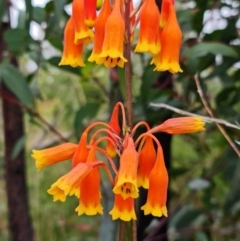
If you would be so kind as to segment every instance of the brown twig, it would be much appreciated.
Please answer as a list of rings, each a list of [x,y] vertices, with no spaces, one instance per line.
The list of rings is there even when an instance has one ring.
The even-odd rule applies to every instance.
[[[161,103],[156,104],[154,103],[150,103],[150,106],[161,108],[164,108],[172,111],[181,115],[191,116],[196,117],[201,117],[206,122],[210,122],[217,123],[227,126],[225,127],[229,127],[240,130],[240,126],[239,125],[235,125],[231,123],[221,119],[213,118],[208,117],[196,114],[183,110],[179,109],[180,108],[173,107],[169,105]]]
[[[197,92],[198,92],[202,102],[206,110],[211,117],[214,118],[214,114],[207,101],[202,90],[199,79],[197,75],[195,75],[194,78],[197,88]],[[240,152],[235,144],[231,139],[227,133],[226,132],[224,128],[218,123],[216,123],[216,124],[218,128],[222,134],[239,157],[240,157]]]
[[[39,120],[40,122],[46,126],[48,130],[55,134],[57,137],[58,135],[59,140],[63,142],[68,142],[69,140],[63,136],[49,123],[38,113],[30,108],[22,104],[17,100],[13,98],[9,95],[10,96],[6,96],[1,93],[0,92],[0,96],[4,99],[10,102],[19,106],[28,113],[32,116]]]

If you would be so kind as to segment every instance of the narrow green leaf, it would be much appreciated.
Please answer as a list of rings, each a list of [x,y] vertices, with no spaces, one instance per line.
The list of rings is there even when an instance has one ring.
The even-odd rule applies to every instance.
[[[0,78],[2,78],[5,84],[17,97],[20,100],[22,104],[27,106],[29,107],[33,107],[33,97],[31,92],[29,88],[26,80],[22,73],[13,66],[9,64],[3,64],[5,65],[0,65]]]
[[[24,135],[18,139],[15,144],[13,150],[11,154],[11,158],[14,159],[15,159],[22,150],[24,147],[25,142],[26,140],[26,136]]]
[[[218,54],[222,54],[223,56],[234,57],[232,58],[237,58],[239,57],[238,54],[234,48],[221,43],[217,43],[209,42],[208,43],[204,42],[203,43],[199,43],[190,48],[188,52],[188,56],[191,56],[192,58],[196,58],[204,56],[210,53],[215,55]]]

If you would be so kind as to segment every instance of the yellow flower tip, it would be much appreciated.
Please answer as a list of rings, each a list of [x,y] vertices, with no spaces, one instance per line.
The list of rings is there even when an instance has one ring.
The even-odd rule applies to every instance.
[[[80,204],[75,210],[78,214],[78,216],[82,215],[83,214],[87,214],[85,215],[92,216],[98,214],[103,214],[103,207],[99,204],[95,206],[93,205],[85,205],[81,203]]]
[[[124,198],[122,199],[127,199],[128,197],[137,198],[138,198],[139,194],[139,191],[137,187],[137,183],[136,181],[128,182],[124,182],[124,179],[123,182],[118,182],[114,188],[113,191],[115,194],[119,194]]]
[[[85,65],[81,57],[79,56],[63,56],[59,64],[58,64],[59,66],[64,65],[69,65],[75,68],[75,67],[79,66],[81,67],[85,67]]]
[[[69,193],[69,196],[73,196],[74,195],[79,198],[80,196],[80,189],[78,186],[77,188],[73,188]]]
[[[152,55],[155,55],[159,53],[160,51],[160,45],[155,44],[157,43],[151,44],[150,44],[146,41],[139,41],[134,51],[134,52],[138,52],[143,53],[141,52],[146,52]]]
[[[183,70],[179,67],[181,66],[177,63],[171,62],[160,62],[156,67],[154,70],[155,71],[167,71],[167,70],[173,74],[175,74],[179,72],[181,72],[182,74]],[[152,63],[154,63],[155,65],[156,60],[152,60],[151,64]]]
[[[149,178],[147,177],[142,176],[138,176],[137,182],[137,186],[139,187],[143,187],[144,189],[148,189],[149,187]]]
[[[60,201],[65,202],[66,200],[66,196],[64,191],[57,186],[56,186],[53,184],[50,189],[47,190],[48,193],[53,196],[53,200],[54,202],[59,200]]]
[[[91,32],[93,31],[89,29],[85,30],[87,31],[75,32],[74,40],[74,44],[78,45],[81,44],[87,45],[92,42],[93,42],[94,36],[93,32]]]
[[[95,21],[91,19],[85,19],[84,22],[87,27],[91,29],[91,28],[95,27],[94,26]]]
[[[106,151],[112,159],[113,158],[117,155],[115,154],[117,154],[112,144],[112,143],[109,142],[107,146]]]
[[[118,210],[120,209],[115,208],[113,209],[108,213],[111,215],[112,215],[112,220],[120,219],[124,221],[136,220],[136,218],[137,220],[136,215],[134,210],[130,211],[130,212],[126,210],[122,211]]]
[[[161,217],[163,216],[168,217],[167,209],[166,206],[161,206],[157,205],[153,206],[148,203],[145,204],[145,205],[141,207],[141,211],[142,210],[144,211],[144,215],[147,215],[152,214],[152,215],[157,217]]]
[[[178,118],[173,118],[169,119],[162,124],[157,127],[156,126],[156,130],[164,132],[171,134],[185,134],[197,132],[205,130],[204,125],[205,127],[205,123],[202,117],[180,117]]]
[[[114,205],[113,209],[109,212],[112,217],[113,220],[120,219],[124,221],[130,221],[131,219],[136,220],[136,216],[134,208],[134,200],[131,198],[123,199],[121,195],[115,195],[115,198]]]

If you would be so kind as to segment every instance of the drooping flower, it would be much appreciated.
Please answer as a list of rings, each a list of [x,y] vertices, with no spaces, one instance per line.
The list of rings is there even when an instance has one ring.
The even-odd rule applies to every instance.
[[[121,0],[115,0],[115,1],[112,12],[111,13],[107,20],[105,27],[105,32],[101,55],[98,56],[104,58],[104,62],[103,62],[106,67],[113,67],[117,66],[122,67],[124,66],[124,62],[128,62],[127,61],[123,56],[124,37],[125,29],[125,25],[123,17],[121,13]]]
[[[73,0],[72,7],[72,16],[74,24],[75,33],[74,42],[76,44],[82,44],[86,45],[93,41],[94,36],[93,31],[86,26],[84,22],[84,0]]]
[[[149,176],[152,169],[155,163],[156,157],[156,152],[154,147],[152,138],[151,137],[147,137],[145,141],[144,145],[139,154],[139,162],[138,177],[137,181],[138,185],[138,187],[142,187],[141,186],[146,189],[150,188],[149,187]]]
[[[135,149],[134,143],[132,137],[131,137],[127,134],[125,138],[125,146],[122,154],[120,158],[120,166],[117,177],[117,181],[115,186],[112,191],[116,194],[121,194],[124,200],[125,199],[129,197],[136,198],[138,197],[137,177],[138,159],[138,154],[136,150]]]
[[[130,221],[131,219],[136,220],[136,216],[134,208],[134,199],[130,197],[126,198],[128,199],[123,199],[123,198],[120,194],[116,194],[115,196],[115,200],[113,209],[109,212],[112,217],[113,220],[120,219],[124,221]]]
[[[81,163],[77,164],[72,170],[60,178],[54,183],[52,184],[50,189],[48,191],[49,195],[53,195],[54,201],[61,200],[59,201],[65,202],[66,198],[66,196],[73,193],[79,195],[79,186],[81,182],[90,172],[93,168],[93,164]]]
[[[174,7],[175,6],[171,5],[169,11],[169,15],[167,23],[162,32],[161,39],[161,49],[159,59],[160,57],[159,62],[154,70],[159,71],[167,71],[167,70],[174,74],[178,72],[182,72],[182,70],[179,65],[180,47],[181,47],[182,35],[177,19]]]
[[[162,29],[166,26],[168,19],[170,10],[170,6],[174,4],[172,0],[163,0],[162,2],[161,9],[160,24],[160,28]]]
[[[165,132],[171,134],[185,134],[197,132],[205,130],[204,125],[205,127],[205,123],[202,117],[179,117],[177,118],[171,118],[167,120],[161,124],[151,129],[151,132]]]
[[[84,0],[84,23],[90,28],[91,28],[95,25],[94,24],[96,17],[96,10],[97,0]]]
[[[81,137],[78,145],[73,157],[72,163],[72,167],[75,167],[78,163],[85,162],[86,162],[88,157],[89,151],[87,147],[87,131],[84,131]]]
[[[80,184],[80,203],[78,207],[74,210],[79,214],[77,215],[81,215],[85,213],[87,215],[96,215],[97,213],[102,214],[103,214],[103,208],[100,202],[101,195],[100,192],[100,178],[99,169],[100,168],[96,167],[95,168],[91,170],[91,171]]]
[[[74,25],[72,17],[70,17],[66,25],[64,32],[64,47],[62,57],[60,62],[59,65],[69,65],[73,67],[81,66],[81,67],[85,66],[84,61],[83,63],[82,55],[83,45],[81,44],[75,44],[74,41]]]
[[[167,170],[165,166],[162,148],[159,146],[157,150],[157,155],[156,162],[150,174],[149,181],[149,186],[147,200],[146,204],[140,208],[144,211],[144,215],[152,214],[154,216],[161,217],[163,214],[166,218],[167,216],[167,209],[166,205],[167,197],[168,179],[168,175]]]
[[[146,0],[143,5],[140,11],[140,28],[139,37],[137,45],[135,49],[135,52],[148,52],[149,54],[156,55],[160,50],[160,46],[156,43],[158,30],[159,26],[155,23],[158,23],[160,18],[160,14],[157,6],[155,2],[155,0]]]
[[[102,47],[104,39],[105,33],[105,26],[107,19],[109,16],[111,12],[111,7],[110,2],[109,0],[105,0],[102,7],[100,12],[96,20],[94,25],[95,29],[95,34],[93,50],[91,55],[88,59],[89,62],[94,62],[94,60],[97,64],[101,64],[104,62],[105,58],[101,57],[99,57],[102,51]]]
[[[75,150],[76,152],[77,146],[78,145],[71,143],[66,143],[57,146],[41,150],[33,150],[32,155],[31,155],[36,161],[36,166],[38,171],[47,166],[60,162],[67,160],[73,157]]]
[[[114,109],[113,110],[111,118],[109,123],[110,127],[114,130],[115,134],[119,135],[121,131],[119,124],[119,119],[118,121],[119,115],[119,111],[118,113],[119,105],[115,105]],[[116,152],[115,148],[111,142],[112,141],[107,141],[106,152],[107,150],[107,152],[112,158],[116,156]],[[111,136],[108,135],[110,139],[111,138],[112,140]]]

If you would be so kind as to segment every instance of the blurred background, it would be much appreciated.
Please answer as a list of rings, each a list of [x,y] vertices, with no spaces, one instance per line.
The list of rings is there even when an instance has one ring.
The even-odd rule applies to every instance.
[[[71,166],[70,162],[60,163],[37,172],[34,161],[30,156],[31,150],[47,148],[69,140],[76,143],[85,127],[96,120],[108,121],[112,106],[118,101],[124,101],[125,97],[123,69],[109,69],[85,61],[86,68],[59,67],[63,44],[63,32],[65,24],[71,13],[71,0],[0,0],[0,104],[0,178],[0,241],[95,241],[112,241],[116,235],[117,221],[112,222],[107,214],[112,207],[111,189],[108,183],[103,183],[103,202],[106,215],[90,217],[86,216],[78,217],[74,210],[78,203],[77,198],[71,197],[64,203],[59,202],[55,203],[46,191],[59,177],[67,172]],[[161,73],[153,72],[153,67],[148,65],[151,59],[149,55],[132,53],[134,122],[145,120],[153,126],[170,117],[180,116],[169,110],[150,107],[149,103],[163,103],[192,113],[209,116],[199,96],[193,76],[198,74],[204,96],[215,117],[239,125],[240,116],[240,0],[198,0],[192,1],[176,0],[175,4],[179,22],[183,35],[180,64],[184,72],[173,76],[167,72]],[[189,135],[173,136],[167,135],[157,135],[163,145],[166,164],[169,170],[170,182],[168,199],[169,211],[169,219],[157,219],[150,216],[143,217],[138,210],[138,240],[235,241],[240,241],[240,168],[239,151],[232,148],[214,124],[207,124],[206,132]],[[235,146],[239,150],[240,130],[224,127]],[[91,45],[83,52],[86,61],[91,52]],[[142,191],[139,205],[144,202],[146,192]],[[136,43],[138,30],[136,30],[133,50]],[[140,1],[134,1],[134,6],[138,5]]]

